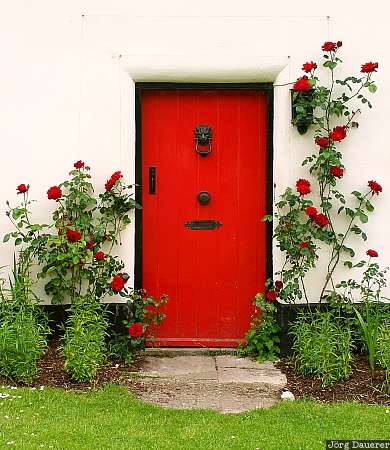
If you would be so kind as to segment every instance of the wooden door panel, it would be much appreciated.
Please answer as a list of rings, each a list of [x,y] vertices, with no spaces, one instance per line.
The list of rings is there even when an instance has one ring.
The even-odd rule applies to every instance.
[[[266,184],[266,116],[267,104],[265,92],[259,91],[223,90],[153,90],[143,92],[141,100],[142,128],[142,241],[143,263],[142,271],[143,287],[153,295],[167,294],[170,300],[165,309],[167,316],[158,331],[156,345],[217,346],[232,346],[242,340],[250,322],[252,312],[251,299],[265,284],[265,225],[260,220],[266,212],[265,194]],[[194,152],[194,128],[200,124],[208,124],[213,130],[212,152],[204,158]],[[199,219],[220,221],[222,226],[214,230],[191,230],[184,226],[186,222]],[[148,194],[148,170],[152,166],[157,168],[156,195]],[[200,205],[196,195],[201,191],[208,191],[212,198],[208,205]]]

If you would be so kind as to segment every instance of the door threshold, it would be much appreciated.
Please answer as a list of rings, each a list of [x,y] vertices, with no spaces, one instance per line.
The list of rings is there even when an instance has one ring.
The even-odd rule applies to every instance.
[[[173,357],[178,356],[204,356],[227,355],[232,355],[236,352],[236,348],[223,347],[217,348],[219,347],[150,347],[145,350],[145,356]]]

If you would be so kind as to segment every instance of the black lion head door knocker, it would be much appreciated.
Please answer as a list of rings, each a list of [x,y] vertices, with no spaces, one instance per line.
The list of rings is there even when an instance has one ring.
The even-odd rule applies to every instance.
[[[212,128],[207,125],[203,125],[201,124],[196,127],[194,131],[195,149],[196,153],[204,157],[211,153],[212,149],[211,145],[212,135]]]

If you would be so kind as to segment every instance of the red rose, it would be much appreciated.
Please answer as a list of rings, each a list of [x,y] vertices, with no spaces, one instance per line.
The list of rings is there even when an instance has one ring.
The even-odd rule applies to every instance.
[[[368,249],[370,250],[367,250],[366,254],[370,257],[378,257],[378,252],[372,249]]]
[[[85,163],[82,161],[80,160],[74,163],[74,167],[77,169],[80,169],[84,167]]]
[[[109,179],[105,184],[105,189],[106,191],[110,191],[111,190],[115,183],[115,181],[111,179]]]
[[[361,72],[364,73],[369,73],[376,72],[376,70],[378,67],[378,63],[369,62],[364,64],[361,67]]]
[[[93,239],[90,239],[86,244],[86,248],[90,250],[92,250],[95,245],[95,241],[94,243]]]
[[[124,288],[125,284],[125,282],[120,274],[113,276],[111,283],[111,287],[115,292],[119,292]]]
[[[336,177],[339,178],[343,177],[344,170],[340,167],[336,166],[331,166],[329,170],[330,174],[331,174]]]
[[[382,186],[378,183],[375,181],[370,181],[369,180],[368,185],[373,193],[379,194],[379,192],[382,192]]]
[[[128,330],[129,335],[133,338],[138,338],[142,336],[143,334],[143,327],[141,323],[137,322],[131,325]]]
[[[106,191],[110,191],[115,184],[119,179],[123,177],[123,176],[121,173],[121,171],[115,171],[111,176],[109,180],[105,183],[105,187]]]
[[[69,228],[67,228],[66,235],[68,242],[73,243],[74,243],[80,240],[81,239],[81,235],[77,230],[73,230]]]
[[[100,261],[104,259],[106,255],[105,254],[103,251],[99,251],[95,253],[94,256],[97,261]]]
[[[17,186],[17,192],[18,190],[17,194],[26,193],[28,191],[29,187],[29,185],[26,186],[25,184],[19,184],[21,185]]]
[[[308,249],[309,247],[309,243],[307,242],[302,241],[301,243],[300,241],[299,248],[302,249]]]
[[[111,175],[111,179],[115,180],[116,181],[117,181],[124,176],[121,173],[121,171],[117,171],[115,172]]]
[[[332,51],[336,51],[338,47],[339,47],[342,45],[341,41],[336,42],[338,43],[327,41],[322,46],[322,50],[328,52]],[[341,45],[338,45],[339,44]]]
[[[54,187],[49,188],[47,192],[48,199],[56,200],[60,199],[62,195],[62,192],[61,188],[57,186],[52,186]]]
[[[317,68],[317,64],[316,63],[312,61],[313,62],[307,62],[303,64],[302,70],[307,73],[308,73]]]
[[[317,138],[316,136],[315,143],[318,145],[322,148],[328,147],[329,143],[329,140],[327,138],[320,136],[318,136]]]
[[[329,222],[325,214],[321,213],[317,215],[313,218],[313,219],[318,226],[322,228],[328,225],[329,223]]]
[[[296,81],[293,86],[293,90],[297,92],[306,92],[311,90],[312,88],[312,86],[309,80],[309,79],[305,76]]]
[[[268,290],[270,291],[266,291],[265,298],[266,296],[266,300],[271,301],[275,301],[277,298],[277,292],[273,290]]]
[[[330,132],[329,137],[334,141],[339,141],[343,140],[346,136],[346,127],[344,126],[337,126],[333,128],[332,132]]]
[[[337,46],[339,49],[342,45],[342,41],[337,41],[336,46],[337,44]]]
[[[121,277],[124,281],[125,285],[127,283],[130,278],[128,274],[126,273],[118,273],[117,275]]]
[[[317,209],[314,207],[308,207],[305,209],[305,213],[309,218],[313,219],[316,215],[317,217]]]
[[[305,195],[310,193],[311,191],[310,187],[310,183],[308,180],[304,179],[298,179],[296,183],[296,189],[300,194],[301,195]]]
[[[277,290],[279,291],[283,289],[283,282],[280,280],[276,280],[274,284],[276,289]]]

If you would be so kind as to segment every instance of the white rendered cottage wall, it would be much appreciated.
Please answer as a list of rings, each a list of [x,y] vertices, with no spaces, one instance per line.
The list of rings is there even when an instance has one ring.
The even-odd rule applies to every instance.
[[[368,225],[369,242],[363,245],[356,241],[363,256],[367,246],[379,250],[381,264],[390,266],[390,240],[388,230],[390,219],[389,151],[387,141],[390,111],[390,64],[387,2],[371,1],[369,10],[342,4],[332,0],[323,5],[299,6],[288,1],[265,5],[257,1],[211,1],[183,2],[178,0],[134,2],[116,1],[64,2],[43,0],[34,2],[11,2],[3,8],[0,24],[0,39],[2,43],[0,81],[0,145],[2,170],[0,196],[0,235],[10,230],[4,207],[6,199],[16,202],[16,184],[31,183],[31,197],[39,200],[35,212],[36,220],[47,221],[53,205],[46,197],[47,188],[63,180],[75,160],[82,159],[91,166],[95,184],[103,189],[104,182],[113,171],[122,170],[128,181],[134,180],[134,146],[135,136],[134,81],[236,82],[266,81],[275,83],[274,160],[275,197],[304,173],[299,163],[313,147],[309,134],[301,137],[290,125],[289,86],[277,86],[293,81],[301,74],[300,67],[307,60],[320,60],[322,42],[329,39],[343,41],[342,56],[345,60],[343,75],[358,71],[362,62],[379,61],[380,70],[376,76],[380,90],[373,98],[373,111],[364,108],[359,129],[350,133],[347,140],[341,144],[347,169],[345,178],[341,182],[347,191],[364,187],[369,179],[375,179],[383,185],[383,194],[376,201],[376,212]],[[119,251],[125,261],[128,273],[133,273],[134,257],[134,229],[130,228]],[[12,260],[13,246],[2,244],[0,248],[0,266],[8,266]],[[310,291],[313,298],[318,288],[318,277],[313,273]],[[280,255],[274,251],[275,269],[280,263]]]

